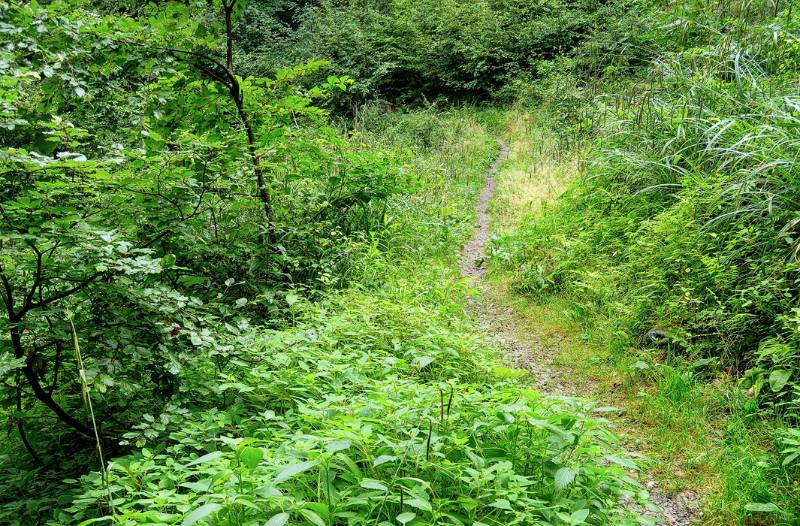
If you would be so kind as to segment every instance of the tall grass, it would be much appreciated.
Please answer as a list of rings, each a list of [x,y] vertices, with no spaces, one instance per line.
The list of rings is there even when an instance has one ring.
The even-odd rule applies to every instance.
[[[516,234],[497,243],[510,253],[510,267],[518,269],[516,288],[540,297],[556,292],[572,298],[572,315],[620,355],[690,370],[694,383],[730,376],[741,379],[723,406],[737,415],[726,439],[743,456],[725,455],[719,460],[727,477],[729,515],[744,521],[787,523],[797,519],[800,507],[796,494],[798,466],[793,458],[784,464],[773,443],[785,425],[796,425],[800,412],[800,311],[797,307],[800,245],[800,96],[800,43],[797,38],[800,18],[789,2],[695,2],[642,21],[651,61],[647,69],[621,79],[607,77],[576,81],[591,97],[568,108],[562,143],[570,146],[589,136],[595,145],[582,175],[547,214],[532,216]],[[671,413],[657,404],[662,400],[674,413],[682,410],[659,379],[651,413],[667,417]],[[735,463],[760,467],[750,478],[739,475]],[[779,414],[783,424],[761,418]]]
[[[531,291],[576,287],[590,292],[585,308],[618,308],[611,299],[592,293],[610,279],[620,282],[615,298],[626,305],[616,318],[627,345],[653,327],[668,329],[674,347],[694,356],[720,356],[725,364],[740,371],[755,363],[754,345],[773,334],[789,335],[784,317],[792,314],[798,240],[798,170],[795,163],[800,143],[800,98],[796,97],[797,73],[771,70],[775,49],[787,49],[791,36],[776,29],[777,44],[770,48],[752,43],[737,47],[721,32],[715,44],[663,57],[654,63],[647,78],[628,87],[631,93],[596,100],[597,111],[610,116],[583,178],[569,192],[558,211],[530,225],[518,237],[516,257],[523,271],[519,287]],[[614,269],[594,278],[592,270]]]

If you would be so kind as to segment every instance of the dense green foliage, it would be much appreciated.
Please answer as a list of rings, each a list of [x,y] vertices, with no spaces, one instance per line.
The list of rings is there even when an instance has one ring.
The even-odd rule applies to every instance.
[[[510,99],[533,81],[548,77],[556,60],[572,56],[589,40],[593,41],[592,54],[605,56],[626,43],[613,37],[633,34],[629,27],[641,6],[639,2],[586,0],[465,1],[395,0],[385,2],[332,0],[317,2],[298,2],[252,1],[246,16],[255,31],[241,32],[241,39],[249,44],[243,62],[252,63],[255,71],[262,72],[312,58],[324,58],[331,62],[328,69],[336,74],[346,74],[355,79],[354,86],[337,102],[355,104],[377,97],[394,102],[477,100],[489,97]],[[627,31],[608,31],[618,25],[626,27]]]
[[[649,329],[665,329],[669,350],[741,370],[758,364],[772,380],[756,388],[791,412],[799,409],[792,400],[792,383],[781,379],[796,358],[797,251],[797,211],[795,151],[799,143],[797,86],[800,46],[792,37],[800,21],[785,14],[756,25],[751,17],[716,18],[717,13],[699,11],[674,31],[686,35],[688,51],[664,56],[653,65],[647,76],[626,86],[615,100],[600,101],[591,118],[609,122],[596,146],[596,155],[580,180],[553,211],[518,234],[516,255],[525,267],[519,286],[538,292],[568,288],[581,291],[584,312],[604,310],[615,325],[608,330],[624,345],[643,338]]]
[[[455,302],[448,270],[440,269],[422,280],[392,277],[378,292],[348,292],[307,313],[294,329],[255,335],[239,365],[217,388],[230,394],[231,407],[183,416],[177,411],[162,412],[158,419],[149,418],[132,433],[145,447],[134,455],[114,460],[108,469],[117,522],[128,524],[166,523],[214,513],[213,524],[262,524],[266,518],[276,523],[347,524],[420,524],[492,524],[511,523],[574,524],[589,517],[606,524],[623,522],[615,505],[621,491],[635,495],[638,486],[625,473],[630,461],[613,456],[614,437],[590,417],[590,409],[544,398],[512,381],[496,381],[482,341],[471,335]],[[94,488],[80,496],[59,517],[66,522],[110,513],[102,480],[93,476]],[[608,459],[620,465],[601,466],[600,459]]]
[[[565,140],[589,145],[590,159],[572,185],[553,207],[529,219],[520,230],[495,242],[495,253],[517,271],[517,288],[543,299],[557,295],[571,298],[573,316],[596,338],[607,342],[634,373],[654,379],[660,392],[686,393],[704,379],[722,381],[729,373],[741,381],[721,404],[736,415],[728,432],[730,453],[724,460],[731,468],[731,492],[750,492],[752,512],[762,507],[776,523],[794,523],[800,511],[796,490],[798,486],[797,423],[800,416],[800,341],[798,337],[798,170],[796,160],[800,139],[800,101],[797,97],[800,68],[800,13],[788,3],[693,3],[643,19],[641,30],[655,57],[651,65],[631,77],[594,79],[597,96],[582,100],[573,112],[582,118],[582,134]],[[748,426],[771,430],[770,415],[786,422],[766,439],[770,454],[745,452],[741,436],[754,433]],[[694,393],[684,403],[704,404]]]
[[[0,413],[9,435],[0,448],[0,524],[425,525],[501,525],[651,524],[649,495],[603,414],[613,409],[531,391],[522,372],[508,369],[475,328],[465,308],[472,291],[455,270],[455,254],[472,229],[473,203],[496,149],[493,133],[502,133],[503,111],[451,105],[486,100],[537,109],[542,145],[556,161],[582,147],[591,157],[564,196],[493,242],[494,255],[514,272],[517,290],[540,299],[566,298],[573,317],[660,401],[703,424],[710,391],[716,411],[726,412],[725,453],[718,456],[732,522],[791,524],[800,518],[800,338],[797,150],[800,146],[800,13],[787,1],[686,2],[673,7],[646,0],[215,0],[161,1],[59,0],[0,3],[0,380]]]
[[[74,5],[55,3],[43,8],[33,3],[18,7],[4,6],[4,33],[12,43],[4,50],[4,92],[0,277],[2,282],[3,375],[11,380],[2,394],[3,405],[16,407],[20,435],[30,401],[37,400],[66,425],[89,437],[94,433],[75,415],[83,412],[80,382],[96,393],[95,408],[107,432],[130,425],[144,411],[192,384],[180,371],[223,371],[232,357],[230,351],[249,321],[280,323],[290,297],[301,291],[335,284],[346,276],[342,269],[376,229],[383,229],[386,197],[411,188],[390,152],[364,151],[337,135],[310,101],[346,83],[332,76],[325,86],[307,91],[294,88],[290,81],[311,65],[279,73],[279,79],[241,79],[202,50],[216,46],[204,24],[218,30],[218,22],[174,5],[156,12],[145,24],[126,18],[100,18]],[[73,330],[84,338],[86,379],[66,371]],[[62,443],[62,426],[48,437],[51,444]],[[35,408],[29,418],[47,418]]]
[[[327,66],[314,60],[254,77],[236,73],[259,68],[241,57],[261,26],[244,23],[245,2],[165,2],[149,5],[76,1],[2,4],[2,130],[0,134],[0,353],[0,399],[10,438],[0,450],[0,521],[4,524],[400,524],[649,524],[651,520],[622,505],[623,497],[648,505],[648,494],[629,473],[637,467],[619,448],[601,413],[585,403],[543,396],[527,388],[517,372],[501,367],[484,341],[472,331],[464,309],[468,286],[456,278],[453,255],[471,228],[471,205],[496,147],[484,126],[460,113],[384,114],[376,105],[362,109],[347,130],[336,127],[319,106],[353,83],[347,76],[322,76],[314,83],[299,80]]]

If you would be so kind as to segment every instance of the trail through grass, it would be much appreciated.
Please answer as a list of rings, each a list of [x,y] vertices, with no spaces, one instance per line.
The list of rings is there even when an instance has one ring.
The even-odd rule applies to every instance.
[[[478,322],[496,344],[504,350],[505,358],[512,366],[524,369],[535,388],[550,395],[583,397],[603,406],[601,412],[613,414],[621,411],[608,404],[626,401],[619,397],[600,392],[597,388],[599,381],[585,370],[579,375],[566,361],[561,345],[570,340],[560,327],[535,322],[536,318],[526,317],[524,301],[518,301],[500,280],[485,283],[484,253],[490,230],[487,206],[497,187],[497,195],[492,201],[494,228],[513,229],[522,218],[543,207],[562,192],[575,170],[576,160],[562,161],[556,158],[551,134],[530,114],[508,112],[504,132],[511,146],[500,140],[502,150],[489,172],[485,187],[477,202],[478,225],[471,240],[462,251],[461,274],[475,279],[481,295],[472,308]],[[648,512],[655,520],[672,525],[689,525],[697,509],[697,494],[693,491],[676,491],[673,487],[664,492],[650,474],[643,478],[661,512]],[[553,306],[544,306],[537,317],[552,316],[549,311]],[[623,432],[634,423],[619,421]],[[637,444],[630,440],[625,447],[636,450]],[[532,142],[539,137],[539,150]],[[631,475],[638,477],[638,473],[632,470]]]
[[[653,524],[629,503],[649,507],[649,495],[633,476],[638,464],[624,452],[600,410],[588,401],[546,395],[528,386],[523,372],[504,366],[499,354],[465,312],[471,285],[458,276],[457,254],[473,227],[473,205],[496,150],[490,130],[470,110],[442,114],[423,112],[394,116],[366,115],[359,131],[366,140],[413,148],[407,167],[422,183],[422,192],[397,199],[388,214],[394,226],[393,235],[374,245],[364,262],[358,286],[332,293],[316,304],[298,298],[294,323],[280,330],[253,329],[235,370],[217,388],[228,393],[228,406],[201,411],[177,406],[152,417],[129,438],[137,444],[130,454],[111,460],[105,480],[98,472],[84,477],[54,524],[106,522],[127,525],[209,523],[228,526],[287,524],[326,526],[452,525],[463,526],[616,524],[621,526]],[[380,119],[380,132],[372,132],[371,118]]]

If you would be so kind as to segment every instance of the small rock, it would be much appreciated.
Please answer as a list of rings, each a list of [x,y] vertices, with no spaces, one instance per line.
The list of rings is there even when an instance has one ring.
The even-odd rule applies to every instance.
[[[652,343],[656,344],[660,344],[666,340],[668,334],[666,330],[662,329],[653,329],[648,331],[646,335],[648,340]]]

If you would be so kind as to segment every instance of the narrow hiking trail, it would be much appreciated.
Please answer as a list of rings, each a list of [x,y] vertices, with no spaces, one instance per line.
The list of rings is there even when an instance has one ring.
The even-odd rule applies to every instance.
[[[485,252],[490,236],[490,219],[487,211],[496,187],[496,178],[502,164],[509,156],[509,146],[505,141],[498,139],[500,151],[488,171],[484,186],[476,202],[477,224],[472,237],[462,250],[460,260],[460,272],[463,277],[472,278],[480,294],[476,300],[470,300],[469,307],[482,329],[497,346],[504,351],[513,365],[529,372],[536,389],[546,394],[591,398],[594,390],[590,378],[578,384],[567,379],[569,371],[556,363],[557,349],[544,344],[542,337],[521,323],[510,304],[505,303],[493,290],[484,279],[487,270]],[[644,478],[643,484],[651,494],[652,500],[663,510],[663,514],[646,512],[656,518],[657,523],[672,526],[690,526],[697,514],[699,498],[695,492],[689,491],[667,494],[660,491],[655,481],[650,480],[647,473],[643,472],[638,475]],[[612,420],[611,424],[625,443],[624,422]],[[636,449],[626,444],[629,450]]]

